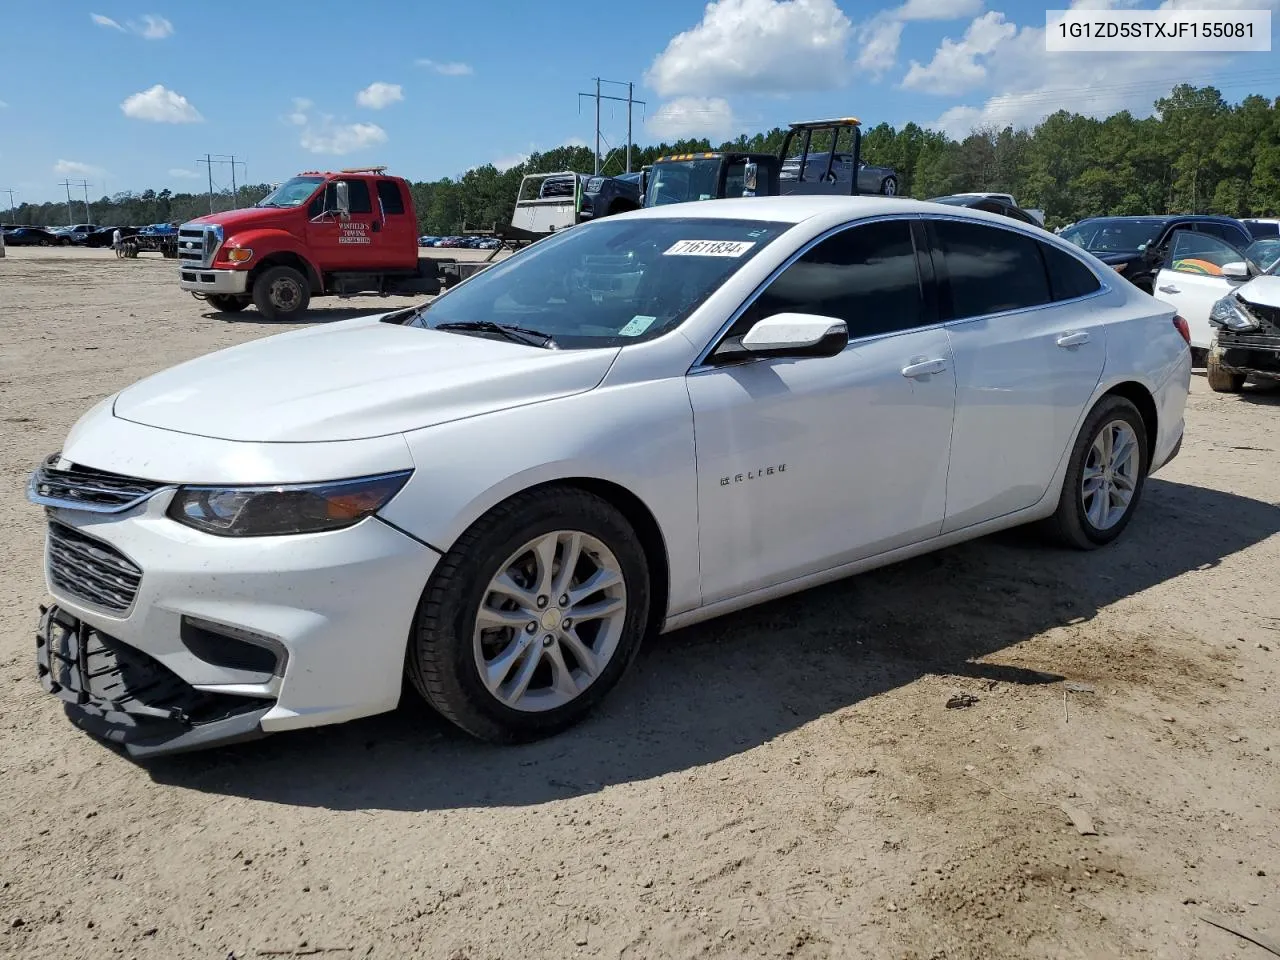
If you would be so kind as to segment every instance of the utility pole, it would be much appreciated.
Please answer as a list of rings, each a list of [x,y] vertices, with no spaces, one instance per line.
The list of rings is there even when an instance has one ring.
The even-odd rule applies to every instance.
[[[230,159],[232,190],[232,209],[236,208],[238,201],[238,195],[235,172],[236,164],[235,156],[231,155]]]
[[[89,183],[86,181],[82,181],[82,186],[84,190],[84,195],[86,215],[85,223],[92,223],[92,217],[88,193]]]
[[[207,167],[209,211],[210,215],[214,213],[213,187],[212,178],[212,157],[207,153],[203,161]]]
[[[236,172],[237,165],[247,170],[245,162],[237,159],[234,155],[217,155],[207,154],[202,158],[198,158],[196,162],[207,166],[208,190],[210,213],[214,213],[214,186],[212,178],[212,167],[213,163],[230,164],[231,170],[231,181],[232,207],[234,208],[238,200],[238,190]]]
[[[87,191],[87,180],[82,180],[72,181],[66,178],[62,183],[66,190],[67,200],[67,204],[68,226],[74,226],[74,218],[72,210],[71,187],[84,187]]]
[[[9,213],[12,214],[16,209],[14,198],[15,191],[10,188],[0,189],[0,193],[7,193],[9,197]]]
[[[601,100],[608,100],[627,103],[627,129],[626,172],[631,172],[632,122],[633,104],[647,105],[645,101],[635,99],[633,93],[633,82],[614,81],[595,78],[596,90],[594,94],[586,93],[579,93],[579,106],[583,97],[595,97],[595,152],[594,173],[599,175],[601,168],[600,141],[601,137],[600,116]],[[601,91],[601,84],[627,85],[627,97],[604,95]]]

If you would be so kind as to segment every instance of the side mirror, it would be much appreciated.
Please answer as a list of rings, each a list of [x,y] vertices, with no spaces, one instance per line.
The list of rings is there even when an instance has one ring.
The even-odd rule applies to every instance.
[[[1230,280],[1243,280],[1248,279],[1250,275],[1250,271],[1247,263],[1243,261],[1228,262],[1222,266],[1222,276]]]
[[[338,216],[342,219],[348,219],[350,215],[349,185],[344,181],[337,181],[335,184],[335,199]]]
[[[756,196],[758,177],[758,167],[757,163],[752,161],[745,164],[743,186],[744,184],[743,197],[752,197]]]
[[[801,313],[780,313],[765,318],[756,323],[741,339],[741,347],[746,356],[762,358],[779,357],[793,358],[810,357],[828,357],[838,355],[848,344],[847,323],[837,318]]]

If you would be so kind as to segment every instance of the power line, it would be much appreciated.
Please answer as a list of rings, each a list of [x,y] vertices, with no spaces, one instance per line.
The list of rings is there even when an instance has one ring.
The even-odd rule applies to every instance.
[[[9,212],[11,213],[15,211],[16,207],[14,199],[14,195],[16,191],[10,188],[0,189],[0,193],[7,193],[9,196]]]
[[[601,169],[600,143],[601,139],[600,118],[601,100],[607,100],[627,103],[627,129],[626,172],[631,172],[632,127],[633,104],[645,105],[646,101],[634,99],[634,84],[630,81],[601,80],[598,76],[595,80],[596,88],[594,94],[586,93],[579,93],[579,107],[581,107],[581,97],[595,98],[595,144],[593,173],[599,174]],[[601,91],[601,84],[612,84],[627,87],[627,97],[603,95]]]
[[[65,186],[67,197],[67,204],[68,226],[74,226],[74,218],[72,210],[71,187],[84,188],[86,192],[86,213],[88,213],[87,193],[88,181],[83,179],[73,181],[65,178],[61,185]],[[87,216],[86,223],[90,219]]]
[[[236,168],[238,164],[247,175],[247,165],[245,161],[237,159],[235,155],[217,155],[207,154],[202,158],[198,158],[196,163],[206,165],[207,170],[209,209],[210,214],[214,213],[214,183],[212,175],[213,164],[230,164],[231,178],[232,207],[234,208],[238,200],[238,190],[236,176]]]

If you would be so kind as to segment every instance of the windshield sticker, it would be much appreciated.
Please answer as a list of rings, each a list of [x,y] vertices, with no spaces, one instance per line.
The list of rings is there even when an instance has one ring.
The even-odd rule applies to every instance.
[[[671,256],[708,256],[737,258],[742,256],[749,250],[757,244],[753,241],[680,240],[664,251],[664,255]]]
[[[631,337],[641,335],[656,320],[655,316],[636,315],[619,331],[618,336]]]

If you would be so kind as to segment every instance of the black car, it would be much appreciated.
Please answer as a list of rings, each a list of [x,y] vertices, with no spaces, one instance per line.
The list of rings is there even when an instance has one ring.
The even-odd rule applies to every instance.
[[[1082,220],[1063,230],[1060,236],[1088,251],[1112,267],[1145,292],[1152,293],[1154,277],[1165,257],[1169,241],[1176,230],[1188,230],[1213,236],[1243,250],[1254,240],[1248,229],[1239,221],[1229,217],[1208,215],[1163,215],[1155,216],[1096,217]]]
[[[49,246],[59,242],[54,234],[42,228],[34,227],[21,227],[4,231],[4,241],[7,246]]]
[[[1024,223],[1043,228],[1043,224],[1030,213],[996,196],[977,194],[960,194],[931,198],[928,202],[971,208],[998,214]]]

